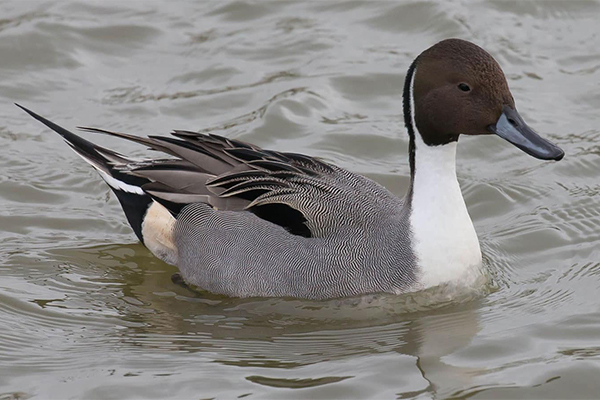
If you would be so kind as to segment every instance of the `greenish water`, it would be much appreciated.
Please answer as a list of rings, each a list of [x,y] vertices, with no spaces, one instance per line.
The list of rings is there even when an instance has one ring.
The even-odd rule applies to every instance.
[[[596,398],[600,396],[600,128],[600,1],[556,1],[324,2],[52,2],[10,1],[0,3],[0,399],[251,398]],[[504,68],[521,114],[535,128],[565,149],[567,156],[559,163],[539,162],[495,137],[462,138],[458,150],[458,176],[480,240],[492,283],[483,295],[425,306],[431,295],[369,297],[353,302],[312,302],[284,299],[233,299],[193,293],[170,282],[176,269],[155,259],[134,237],[117,202],[99,176],[58,138],[11,104],[17,101],[69,128],[84,124],[142,135],[167,133],[172,129],[205,130],[255,143],[264,147],[312,154],[374,178],[401,196],[408,185],[407,139],[401,116],[401,91],[405,70],[419,52],[447,36],[474,41],[493,54]],[[138,145],[94,135],[94,141],[125,153],[147,155]]]

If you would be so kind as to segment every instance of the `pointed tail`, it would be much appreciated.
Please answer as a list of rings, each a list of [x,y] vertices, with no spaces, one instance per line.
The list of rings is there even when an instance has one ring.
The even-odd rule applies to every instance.
[[[128,165],[135,163],[135,161],[109,149],[97,145],[82,138],[24,107],[15,103],[20,108],[31,116],[62,136],[65,141],[78,155],[95,168],[104,180],[114,192],[121,204],[128,221],[139,240],[143,243],[142,224],[146,213],[153,200],[141,187],[150,182],[148,179],[128,173]]]

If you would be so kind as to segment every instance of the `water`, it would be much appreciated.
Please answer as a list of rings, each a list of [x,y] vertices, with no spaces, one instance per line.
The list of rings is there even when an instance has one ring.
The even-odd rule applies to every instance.
[[[596,398],[600,392],[600,228],[599,146],[600,2],[563,0],[517,2],[465,1],[376,3],[372,2],[178,2],[2,2],[0,10],[0,399],[31,398],[405,398]],[[432,292],[408,296],[375,296],[352,302],[312,302],[284,299],[234,299],[194,293],[173,284],[169,278],[176,269],[157,260],[136,241],[116,201],[100,178],[53,134],[11,104],[16,101],[67,127],[88,125],[138,134],[163,134],[172,129],[205,130],[275,149],[309,153],[371,177],[401,196],[408,185],[407,139],[401,117],[401,90],[405,70],[419,52],[447,36],[473,40],[493,54],[505,70],[521,114],[535,128],[565,149],[567,156],[559,163],[537,161],[495,137],[461,138],[457,171],[480,240],[491,281],[482,295],[425,305]],[[96,135],[93,140],[122,152],[143,156],[146,150],[134,144]]]

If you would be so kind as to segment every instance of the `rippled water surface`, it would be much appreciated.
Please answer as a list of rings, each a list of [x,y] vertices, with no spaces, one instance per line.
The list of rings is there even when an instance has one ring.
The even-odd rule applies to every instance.
[[[600,396],[600,54],[599,1],[562,1],[318,2],[58,2],[4,1],[0,5],[0,399],[27,398],[405,398],[595,398]],[[370,297],[350,302],[312,302],[284,299],[233,299],[191,292],[170,282],[176,269],[155,259],[135,238],[113,196],[97,174],[53,134],[11,104],[17,101],[65,126],[89,125],[138,134],[163,134],[172,129],[205,130],[272,148],[312,154],[367,175],[402,196],[408,184],[407,139],[401,116],[401,89],[406,68],[419,52],[447,36],[474,41],[492,53],[504,68],[520,111],[531,125],[565,149],[567,156],[560,163],[537,161],[495,137],[461,138],[458,154],[459,179],[480,240],[491,282],[484,295],[427,306],[428,295]],[[94,136],[96,142],[133,155],[146,155],[144,148],[111,138]]]

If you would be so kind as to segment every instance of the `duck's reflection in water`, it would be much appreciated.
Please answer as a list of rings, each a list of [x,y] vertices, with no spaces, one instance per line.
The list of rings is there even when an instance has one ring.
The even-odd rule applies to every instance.
[[[107,293],[106,306],[116,311],[124,321],[125,328],[115,331],[117,345],[126,348],[133,346],[148,352],[198,353],[198,362],[212,362],[243,367],[255,367],[273,374],[252,375],[245,378],[255,383],[280,387],[311,387],[353,379],[349,369],[325,376],[308,373],[306,368],[293,379],[281,378],[280,371],[313,366],[324,363],[364,362],[368,365],[382,356],[396,367],[384,369],[388,377],[413,376],[412,391],[406,391],[405,380],[399,380],[396,394],[401,396],[434,391],[439,394],[447,394],[467,385],[477,371],[452,364],[447,357],[468,345],[479,330],[477,310],[480,306],[481,294],[467,293],[449,300],[447,291],[433,290],[407,295],[375,295],[349,299],[319,301],[273,298],[235,299],[194,291],[173,283],[170,276],[178,270],[157,260],[141,244],[99,246],[91,248],[54,250],[55,255],[68,258],[70,263],[96,265],[95,272],[101,266],[106,269],[101,281],[115,283],[114,290]],[[189,364],[189,357],[180,361]]]

